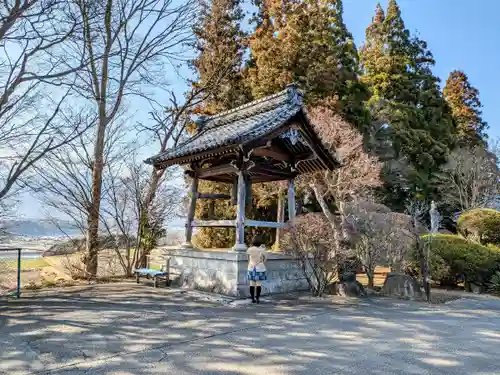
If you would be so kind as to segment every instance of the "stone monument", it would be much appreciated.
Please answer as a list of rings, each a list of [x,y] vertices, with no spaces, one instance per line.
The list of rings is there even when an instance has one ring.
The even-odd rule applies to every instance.
[[[290,85],[284,91],[210,117],[201,117],[196,122],[198,129],[195,135],[176,147],[150,158],[146,162],[159,170],[175,165],[185,166],[185,173],[191,180],[184,246],[164,249],[164,254],[170,257],[171,280],[179,285],[232,296],[245,297],[248,291],[246,276],[247,258],[245,252],[247,248],[244,236],[244,227],[261,227],[274,228],[279,232],[286,228],[296,215],[294,180],[299,174],[335,168],[339,163],[323,144],[308,119],[302,100],[302,95],[294,85]],[[284,195],[280,198],[277,222],[249,220],[245,215],[245,206],[251,201],[251,184],[288,180],[288,222],[285,221],[284,206]],[[286,292],[308,288],[307,283],[295,260],[289,256],[276,252],[271,252],[266,263],[268,279],[263,285],[263,294]],[[236,240],[232,249],[195,249],[192,243],[193,227],[235,227]],[[199,220],[195,218],[196,201],[202,199],[227,199],[237,206],[235,220]],[[216,181],[233,185],[231,195],[202,193],[198,191],[198,180]]]

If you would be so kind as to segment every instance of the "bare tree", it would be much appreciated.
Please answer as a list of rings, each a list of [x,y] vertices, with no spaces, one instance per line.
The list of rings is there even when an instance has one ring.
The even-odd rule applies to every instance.
[[[430,282],[428,261],[425,242],[422,238],[422,228],[426,226],[423,223],[427,214],[427,207],[424,201],[414,200],[407,202],[406,211],[411,218],[410,226],[412,234],[414,238],[417,254],[417,258],[419,262],[420,270],[422,281],[428,302],[430,302]]]
[[[191,90],[185,93],[183,101],[179,101],[173,90],[169,92],[169,102],[166,106],[151,112],[151,123],[139,125],[138,129],[140,133],[146,133],[153,141],[159,154],[166,151],[168,147],[175,147],[186,138],[188,129],[194,124],[192,118],[205,100],[214,92],[218,90],[222,81],[231,71],[235,57],[228,56],[219,62],[220,69],[211,76],[206,78],[206,82],[202,85],[198,84],[192,86]],[[155,238],[154,230],[155,224],[153,211],[155,210],[154,204],[158,190],[162,188],[162,182],[168,181],[164,173],[171,174],[166,169],[160,170],[151,170],[148,181],[145,186],[146,192],[141,202],[140,213],[140,225],[138,233],[138,242],[139,246],[136,250],[134,263],[137,268],[145,266],[147,257],[153,248],[153,243],[142,239],[149,237]]]
[[[451,153],[448,163],[443,168],[439,177],[442,193],[443,191],[444,202],[458,208],[463,211],[478,207],[485,206],[491,203],[500,193],[500,173],[495,154],[485,149],[481,145],[474,148],[458,148]]]
[[[6,0],[0,4],[0,200],[5,200],[17,185],[21,181],[21,177],[26,178],[33,165],[55,150],[77,138],[86,129],[84,121],[68,121],[63,114],[72,98],[72,85],[77,73],[86,63],[85,47],[78,59],[67,55],[67,49],[74,35],[80,32],[80,21],[67,13],[69,2],[54,0]],[[59,88],[64,84],[66,89]]]
[[[72,143],[63,147],[56,153],[50,155],[34,168],[36,172],[36,182],[32,184],[31,188],[43,203],[52,210],[67,218],[72,222],[75,228],[85,235],[87,230],[87,218],[92,205],[92,170],[93,166],[92,159],[92,135],[87,133],[82,135]],[[123,169],[123,161],[134,152],[135,146],[128,137],[130,128],[125,127],[123,122],[116,121],[109,125],[104,144],[105,144],[104,162],[109,170],[116,170],[118,174]],[[91,277],[86,270],[81,270],[84,277]],[[108,219],[100,214],[99,219],[101,221]],[[114,176],[105,176],[109,179]]]
[[[337,253],[330,251],[336,244],[330,224],[323,214],[311,213],[297,218],[293,224],[293,236],[289,235],[284,237],[281,248],[294,256],[300,266],[314,296],[321,296],[325,291],[327,287],[337,276],[337,266],[338,262]]]
[[[92,153],[92,179],[91,202],[87,223],[87,250],[88,256],[87,271],[89,275],[95,275],[97,268],[97,250],[104,164],[105,136],[108,126],[116,116],[128,96],[145,96],[145,87],[158,84],[158,78],[163,77],[169,63],[170,70],[183,56],[183,45],[192,38],[191,26],[196,18],[196,0],[189,0],[179,3],[169,0],[108,0],[102,3],[85,0],[75,0],[82,20],[84,29],[82,42],[86,47],[90,62],[87,68],[79,76],[79,91],[82,96],[87,98],[94,104],[98,117]]]
[[[361,199],[357,199],[347,204],[345,210],[349,227],[350,242],[354,249],[357,257],[366,271],[369,287],[373,289],[375,267],[380,266],[390,266],[393,271],[402,272],[405,267],[405,263],[410,261],[411,255],[414,248],[414,239],[410,231],[411,217],[404,214],[393,212],[385,205]]]
[[[164,233],[166,224],[178,215],[182,200],[181,190],[175,180],[176,170],[171,169],[163,172],[160,181],[151,180],[149,170],[142,161],[138,161],[136,157],[124,165],[124,170],[117,172],[116,168],[108,171],[108,177],[104,182],[106,194],[103,195],[103,216],[108,220],[103,220],[103,224],[110,235],[114,229],[124,241],[116,242],[115,249],[126,276],[131,274],[133,266],[137,268],[138,261],[144,254],[140,251],[145,248],[152,250],[157,244],[158,240]],[[143,211],[146,206],[148,210],[148,225],[149,231],[147,237],[142,233],[144,225],[141,221],[145,215]],[[157,183],[155,190],[155,196],[147,207],[145,200],[150,198],[151,182]],[[123,247],[125,248],[125,258],[120,254]],[[131,258],[131,247],[135,247],[133,258]]]
[[[341,167],[334,170],[317,173],[311,176],[306,176],[307,182],[314,192],[315,196],[331,226],[334,238],[332,251],[339,253],[342,248],[342,241],[346,239],[346,214],[344,208],[346,203],[357,197],[369,194],[371,188],[381,185],[380,177],[381,163],[364,151],[363,136],[338,115],[326,108],[315,108],[310,115],[311,121],[317,130],[325,145],[335,152],[341,163]],[[337,213],[329,206],[328,201],[333,201]]]

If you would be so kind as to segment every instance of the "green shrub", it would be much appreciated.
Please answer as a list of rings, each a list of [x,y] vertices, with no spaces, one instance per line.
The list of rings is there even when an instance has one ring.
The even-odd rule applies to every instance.
[[[458,219],[457,224],[459,232],[465,237],[476,240],[484,244],[492,243],[493,244],[500,245],[500,211],[492,209],[478,208],[463,212]]]
[[[436,280],[445,285],[455,285],[463,281],[466,284],[474,283],[480,285],[484,285],[488,282],[495,271],[500,265],[500,249],[495,246],[484,246],[474,241],[468,240],[456,235],[437,234],[432,237],[432,241],[429,241],[429,236],[425,234],[424,239],[430,247],[430,265],[431,277]]]
[[[489,291],[494,294],[499,295],[500,295],[500,271],[496,271],[491,278],[489,283],[488,286],[488,291]]]

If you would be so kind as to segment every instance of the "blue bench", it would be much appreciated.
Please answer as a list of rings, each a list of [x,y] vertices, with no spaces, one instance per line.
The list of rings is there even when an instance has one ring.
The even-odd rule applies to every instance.
[[[139,285],[140,279],[140,277],[152,278],[154,283],[154,287],[157,288],[158,286],[159,280],[164,280],[167,287],[168,286],[170,285],[169,272],[165,271],[156,270],[148,268],[141,268],[139,269],[135,269],[134,272],[136,276],[136,281]]]

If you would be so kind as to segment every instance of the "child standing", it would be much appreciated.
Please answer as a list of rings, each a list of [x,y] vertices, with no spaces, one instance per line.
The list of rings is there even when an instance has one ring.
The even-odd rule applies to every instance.
[[[259,303],[261,291],[261,282],[267,279],[265,261],[267,260],[265,244],[260,236],[256,236],[252,242],[252,246],[248,248],[247,252],[248,258],[248,262],[247,277],[250,283],[250,294],[252,298],[252,303]]]

